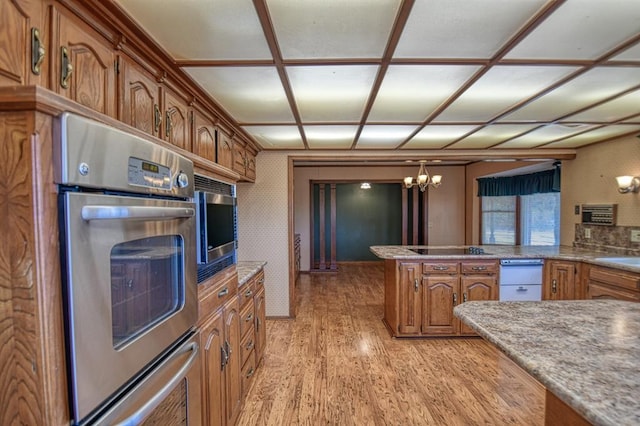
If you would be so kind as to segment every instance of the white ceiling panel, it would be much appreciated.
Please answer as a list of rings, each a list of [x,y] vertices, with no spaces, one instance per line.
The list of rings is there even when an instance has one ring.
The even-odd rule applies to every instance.
[[[318,67],[304,66],[287,67],[287,72],[302,120],[306,122],[351,122],[360,120],[376,74],[378,70],[378,66],[322,66]]]
[[[435,120],[439,122],[464,121],[479,121],[491,119],[508,108],[550,86],[556,81],[574,71],[576,67],[554,66],[498,66],[493,68],[482,77],[439,116]]]
[[[595,59],[601,56],[618,44],[637,34],[640,29],[640,1],[634,0],[570,0],[565,3],[544,22],[507,54],[505,58],[550,59]]]
[[[490,125],[468,136],[464,139],[456,143],[449,148],[453,149],[482,149],[490,147],[515,136],[530,130],[537,126],[532,124],[533,125]]]
[[[493,56],[499,49],[545,2],[544,0],[487,0],[483,1],[471,0],[432,0],[428,1],[417,1],[413,6],[412,11],[395,51],[395,58],[456,58],[488,58]]]
[[[459,86],[469,79],[479,68],[478,66],[432,65],[391,65],[388,69],[368,118],[369,122],[391,122],[396,121],[405,122],[409,121],[422,122],[434,110],[457,90]]]
[[[363,149],[392,149],[401,144],[412,133],[417,129],[417,126],[385,125],[366,125],[363,129],[358,140],[356,148]]]
[[[334,58],[378,58],[383,55],[400,2],[399,0],[295,0],[268,0],[267,4],[282,55],[284,59]]]
[[[572,111],[592,105],[640,84],[640,68],[626,67],[599,67],[585,73],[503,118],[501,121],[512,121],[529,120],[550,121],[566,115]]]
[[[449,144],[475,129],[478,126],[466,125],[429,125],[424,128],[402,147],[405,149],[439,149]]]
[[[184,69],[188,74],[206,90],[211,93],[214,99],[239,123],[246,123],[295,122],[284,90],[276,70],[270,67],[224,67],[214,68],[196,67]]]
[[[618,55],[614,56],[612,60],[635,61],[640,61],[640,44],[637,44],[627,49]]]
[[[304,130],[309,147],[313,149],[347,149],[351,147],[357,131],[358,126],[350,125],[312,126],[314,125],[304,126]]]
[[[638,90],[608,102],[575,115],[567,117],[566,121],[615,121],[629,116],[633,114],[640,114],[640,90]]]
[[[263,149],[303,149],[304,145],[299,131],[297,126],[243,126],[243,129],[257,140]]]
[[[164,0],[116,0],[130,15],[135,17],[138,23],[166,50],[176,59],[268,59],[272,58],[255,10],[250,0],[190,0],[186,1]]]
[[[635,132],[640,132],[640,125],[614,125],[601,128],[582,134],[571,137],[562,141],[555,142],[545,146],[545,148],[575,148],[591,144],[600,141],[616,137]]]
[[[582,125],[580,126],[568,126],[555,124],[553,125],[544,126],[528,133],[510,140],[500,145],[499,148],[533,148],[551,141],[567,137],[573,134],[585,131],[595,126]]]

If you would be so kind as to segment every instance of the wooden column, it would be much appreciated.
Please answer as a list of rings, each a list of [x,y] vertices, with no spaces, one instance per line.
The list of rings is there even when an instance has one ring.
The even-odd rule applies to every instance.
[[[336,184],[332,183],[330,186],[330,198],[331,220],[331,239],[330,246],[331,244],[330,253],[330,270],[337,270],[336,255],[336,221],[337,217],[336,210]]]
[[[326,269],[325,246],[325,185],[320,183],[319,188],[319,251],[320,249],[319,258],[319,269],[322,270]]]
[[[402,245],[407,245],[408,243],[408,191],[404,187],[402,190]]]
[[[417,185],[412,188],[413,194],[413,198],[412,202],[413,212],[412,221],[413,225],[412,234],[412,245],[418,245],[419,243],[419,195],[420,191]]]
[[[422,193],[422,211],[423,213],[421,218],[422,222],[422,237],[421,244],[428,245],[428,232],[429,234],[428,225],[429,220],[428,217],[428,190]]]

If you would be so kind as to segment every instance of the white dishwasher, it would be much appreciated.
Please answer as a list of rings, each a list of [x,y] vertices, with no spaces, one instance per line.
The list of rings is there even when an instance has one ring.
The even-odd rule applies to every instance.
[[[504,259],[500,260],[500,267],[499,284],[500,282],[499,297],[499,301],[540,301],[542,298],[542,291],[543,259],[527,258],[515,258],[513,259]]]

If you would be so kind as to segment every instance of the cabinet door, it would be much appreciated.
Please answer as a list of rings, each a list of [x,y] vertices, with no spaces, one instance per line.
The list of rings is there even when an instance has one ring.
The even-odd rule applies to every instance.
[[[398,333],[402,335],[416,335],[420,334],[421,324],[422,300],[421,298],[422,290],[420,281],[421,277],[420,269],[421,263],[400,263],[399,290],[399,316]]]
[[[235,424],[242,403],[241,374],[242,363],[240,345],[241,340],[240,329],[240,323],[241,319],[240,314],[238,298],[236,296],[224,306],[224,328],[225,348],[228,355],[227,362],[225,369],[225,379],[226,383],[225,390],[225,407],[227,424]]]
[[[120,62],[120,120],[152,136],[158,136],[162,118],[160,111],[160,87],[153,75],[138,65],[132,60],[122,55],[119,60]]]
[[[227,136],[224,132],[220,131],[218,133],[217,157],[217,161],[219,165],[223,166],[229,169],[233,169],[233,144],[231,138]]]
[[[245,147],[239,141],[235,140],[233,143],[233,170],[239,173],[243,178],[246,173],[246,168],[247,164],[246,153]]]
[[[51,76],[55,91],[85,106],[103,114],[116,118],[115,63],[115,55],[113,50],[106,40],[88,26],[65,14],[58,11],[53,15],[57,18],[54,26],[57,30],[57,41],[54,45],[56,50],[53,55]]]
[[[547,276],[545,281],[544,298],[546,300],[572,300],[576,298],[576,285],[575,281],[576,273],[576,267],[574,262],[560,261],[548,261],[547,266]]]
[[[245,175],[247,179],[251,181],[255,181],[256,175],[256,158],[253,154],[248,151],[246,151],[246,168]]]
[[[50,55],[46,42],[48,38],[42,21],[42,2],[38,0],[0,0],[0,87],[33,84],[38,84],[42,81],[47,81],[44,77],[46,73],[46,62]],[[32,69],[32,65],[35,65],[36,75]],[[34,47],[36,51],[32,59]],[[34,38],[35,45],[31,45]],[[37,31],[32,34],[33,28]]]
[[[226,359],[224,346],[223,331],[223,319],[222,310],[219,310],[202,326],[200,334],[202,352],[201,356],[202,364],[202,417],[206,425],[213,426],[221,426],[225,424],[224,397],[224,364]]]
[[[191,152],[189,117],[189,108],[186,101],[169,89],[165,87],[164,92],[164,110],[163,135],[163,139],[167,141],[173,145]]]
[[[595,281],[589,281],[587,299],[609,299],[636,302],[640,302],[640,293],[631,291],[617,287],[608,286]]]
[[[264,287],[260,287],[256,293],[254,301],[255,313],[255,344],[256,365],[258,365],[264,354],[266,339],[266,320],[265,297],[265,292]]]
[[[455,335],[458,330],[458,320],[453,314],[453,307],[459,303],[459,284],[457,276],[429,276],[424,278],[422,322],[422,330],[423,334],[432,335]]]
[[[486,276],[463,276],[461,279],[461,284],[462,302],[471,301],[475,301],[498,300],[498,284],[495,276],[488,275]],[[468,326],[464,322],[460,321],[460,334],[465,335],[475,335],[476,333]]]
[[[194,127],[193,132],[193,144],[192,149],[194,154],[211,161],[216,162],[216,130],[211,120],[199,111],[193,109],[193,123]]]

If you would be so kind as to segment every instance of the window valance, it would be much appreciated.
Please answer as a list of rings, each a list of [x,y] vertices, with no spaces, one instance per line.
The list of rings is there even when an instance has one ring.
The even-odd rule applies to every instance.
[[[560,192],[560,167],[556,166],[554,169],[523,175],[482,178],[478,178],[478,196],[502,196],[529,195],[539,193]]]

